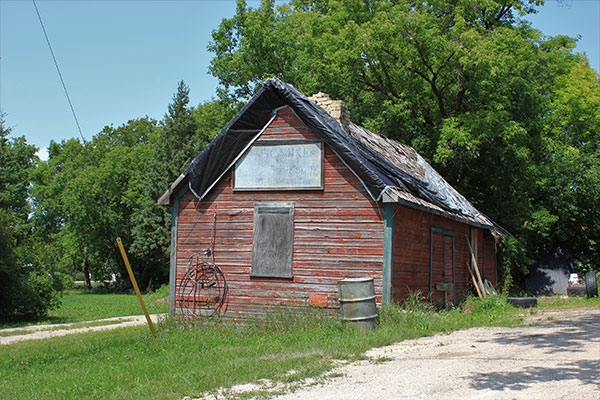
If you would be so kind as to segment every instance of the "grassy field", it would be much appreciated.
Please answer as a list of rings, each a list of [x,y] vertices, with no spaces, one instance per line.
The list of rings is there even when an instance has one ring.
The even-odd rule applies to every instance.
[[[461,308],[446,312],[434,312],[425,305],[413,301],[404,306],[390,306],[381,311],[379,328],[369,332],[357,331],[335,319],[325,317],[313,310],[293,314],[282,311],[268,316],[266,320],[241,326],[218,322],[198,324],[178,323],[168,320],[158,325],[159,338],[155,340],[147,331],[147,327],[127,328],[110,331],[73,335],[40,341],[22,342],[0,348],[0,398],[20,399],[43,398],[79,399],[83,398],[106,399],[179,399],[185,396],[197,397],[222,387],[265,379],[277,382],[292,382],[307,377],[317,376],[331,369],[335,360],[356,360],[369,348],[386,345],[401,340],[477,326],[513,326],[521,323],[523,311],[512,308],[501,298],[490,298],[483,301],[471,300]],[[600,306],[598,299],[593,299],[588,305]]]
[[[538,309],[566,309],[570,308],[593,307],[600,307],[600,298],[598,297],[591,298],[585,297],[575,297],[567,298],[564,296],[549,296],[545,297],[538,297]]]
[[[104,318],[134,315],[139,315],[143,314],[141,307],[135,294],[90,293],[84,290],[73,290],[63,294],[61,308],[51,311],[47,317],[35,322],[14,322],[4,323],[0,322],[0,329],[37,324],[49,324],[87,321]],[[168,294],[168,287],[165,286],[155,293],[151,293],[143,295],[144,300],[150,314],[168,312],[168,304],[164,299]]]
[[[0,398],[22,399],[37,398],[176,399],[186,395],[199,396],[203,393],[245,382],[267,379],[275,381],[291,381],[320,374],[331,368],[333,359],[354,360],[371,347],[389,344],[400,340],[481,325],[515,325],[521,321],[517,311],[504,303],[491,301],[471,303],[468,314],[458,310],[437,313],[416,302],[405,307],[388,307],[382,311],[380,327],[370,332],[361,332],[341,323],[338,319],[327,318],[314,311],[290,314],[283,311],[268,317],[266,321],[237,327],[228,323],[196,324],[176,324],[172,320],[159,324],[159,339],[155,340],[144,327],[68,336],[40,341],[23,342],[0,348]]]

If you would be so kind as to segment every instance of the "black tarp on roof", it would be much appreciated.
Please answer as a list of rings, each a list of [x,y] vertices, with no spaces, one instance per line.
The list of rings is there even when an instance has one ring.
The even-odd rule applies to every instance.
[[[345,132],[340,123],[331,116],[322,108],[311,101],[292,86],[283,82],[276,78],[270,78],[242,109],[202,152],[194,159],[183,175],[188,177],[191,190],[199,197],[203,197],[209,189],[233,163],[240,154],[270,120],[274,109],[288,104],[303,122],[307,125],[328,145],[335,151],[363,182],[373,198],[379,200],[387,186],[395,187],[402,191],[407,191],[422,199],[453,213],[474,218],[481,214],[463,197],[447,196],[447,188],[438,187],[440,182],[434,180],[426,181],[415,177],[388,161],[370,147]]]

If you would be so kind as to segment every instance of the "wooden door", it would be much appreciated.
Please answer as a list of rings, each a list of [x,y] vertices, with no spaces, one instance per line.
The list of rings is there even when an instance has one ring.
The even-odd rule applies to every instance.
[[[431,230],[430,255],[430,299],[436,306],[447,309],[453,306],[455,298],[455,266],[454,243],[454,236],[453,232],[433,227]]]

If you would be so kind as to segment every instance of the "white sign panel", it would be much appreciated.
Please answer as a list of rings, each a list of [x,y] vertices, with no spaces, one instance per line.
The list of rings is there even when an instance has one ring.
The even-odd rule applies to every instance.
[[[252,146],[235,165],[234,180],[234,189],[246,190],[277,189],[319,189],[323,187],[323,150],[321,142],[314,142],[290,144],[286,143],[268,144],[264,142]]]

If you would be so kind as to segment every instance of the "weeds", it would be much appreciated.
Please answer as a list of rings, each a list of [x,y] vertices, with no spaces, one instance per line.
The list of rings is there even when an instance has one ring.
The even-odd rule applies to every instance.
[[[382,356],[371,360],[371,363],[374,364],[380,364],[394,360],[392,359],[394,358]]]
[[[264,380],[287,387],[331,371],[341,360],[354,361],[359,359],[370,360],[364,353],[369,349],[408,339],[477,326],[496,325],[509,326],[518,324],[523,317],[502,298],[468,299],[464,305],[453,310],[436,312],[429,304],[418,301],[419,295],[414,293],[405,303],[384,306],[380,311],[378,328],[367,332],[358,330],[325,312],[313,309],[299,310],[279,309],[261,319],[238,325],[222,320],[181,321],[166,319],[158,324],[159,339],[154,339],[144,327],[118,329],[110,332],[97,332],[15,344],[0,348],[0,398],[22,399],[43,398],[177,399],[186,396],[197,397],[239,384]],[[371,362],[389,361],[385,356]]]

